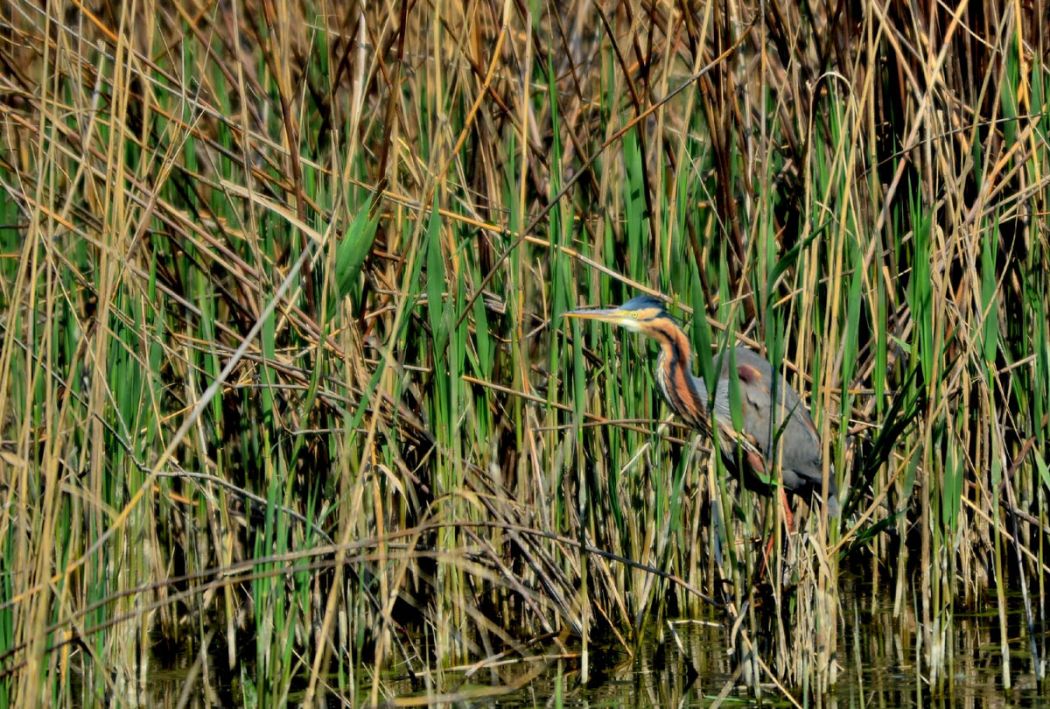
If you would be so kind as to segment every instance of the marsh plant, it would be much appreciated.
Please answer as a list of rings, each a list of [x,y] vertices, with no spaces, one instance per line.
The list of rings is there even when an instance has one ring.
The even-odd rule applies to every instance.
[[[957,613],[996,612],[1001,685],[1044,676],[1050,417],[1047,14],[1042,3],[818,2],[283,2],[12,2],[0,11],[0,706],[150,701],[158,671],[179,664],[184,695],[225,703],[443,701],[498,695],[563,666],[566,692],[592,679],[600,658],[634,653],[637,638],[680,617],[718,622],[734,668],[729,688],[811,702],[835,685],[846,661],[843,585],[870,584],[914,640],[916,671],[934,694],[948,688]],[[627,333],[562,320],[564,311],[658,294],[691,335],[698,375],[738,342],[763,352],[809,406],[840,490],[843,515],[832,520],[798,501],[792,530],[774,500],[747,489],[726,452],[670,415],[654,384],[652,345]]]

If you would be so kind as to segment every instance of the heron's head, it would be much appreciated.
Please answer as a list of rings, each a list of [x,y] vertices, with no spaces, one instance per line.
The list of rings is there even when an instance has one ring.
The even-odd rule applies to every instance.
[[[649,295],[643,295],[634,298],[620,306],[609,308],[586,308],[569,311],[563,315],[568,318],[587,319],[605,322],[623,327],[631,331],[649,335],[660,323],[673,322],[673,318],[665,310],[661,301]]]

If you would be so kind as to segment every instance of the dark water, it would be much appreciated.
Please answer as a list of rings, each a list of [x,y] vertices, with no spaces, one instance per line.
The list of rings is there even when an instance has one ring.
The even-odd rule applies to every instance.
[[[449,692],[441,697],[447,705],[520,707],[565,705],[574,707],[755,705],[794,706],[773,684],[763,685],[757,696],[741,685],[735,658],[727,653],[727,631],[717,615],[707,620],[670,620],[648,630],[629,653],[621,644],[590,647],[588,657],[589,681],[584,685],[579,646],[536,648],[536,658],[527,662],[516,659],[470,674],[449,670],[444,673]],[[955,613],[945,633],[943,673],[938,687],[931,686],[926,646],[929,642],[910,609],[903,607],[895,617],[890,600],[875,599],[870,590],[842,591],[836,682],[828,693],[819,697],[800,690],[793,693],[794,700],[806,706],[849,707],[963,707],[1050,706],[1050,690],[1035,683],[1020,598],[1009,601],[1010,689],[1005,689],[997,610],[993,607],[988,613]],[[237,686],[224,685],[216,692],[215,682],[237,683],[236,678],[212,675],[211,691],[203,690],[199,675],[193,681],[196,686],[186,691],[187,672],[175,669],[153,675],[151,682],[155,706],[176,706],[179,695],[193,697],[191,704],[203,705],[219,696],[242,696]],[[424,697],[406,679],[384,677],[382,699]],[[362,687],[356,701],[368,705],[369,687]],[[528,682],[516,690],[510,688],[527,678]],[[243,674],[254,677],[254,668]]]
[[[828,693],[818,697],[799,690],[792,693],[794,700],[806,706],[849,707],[971,707],[1050,706],[1050,686],[1038,687],[1034,679],[1028,637],[1019,631],[1025,623],[1020,598],[1011,598],[1008,611],[1010,632],[1010,689],[1005,689],[997,609],[985,613],[955,614],[945,632],[943,674],[936,688],[931,685],[925,646],[928,642],[909,608],[903,607],[895,617],[891,601],[878,599],[867,589],[842,592],[836,682]],[[633,656],[624,650],[591,651],[589,683],[582,684],[579,658],[551,662],[546,673],[523,689],[481,703],[502,706],[565,706],[596,707],[633,706],[691,707],[695,706],[794,705],[774,684],[764,685],[757,696],[743,686],[735,672],[738,662],[726,652],[728,633],[717,615],[706,621],[667,621],[660,627],[649,630],[637,645]],[[492,684],[511,684],[515,675],[504,668]],[[478,705],[476,699],[463,705]]]
[[[810,706],[847,707],[961,707],[1050,706],[1050,686],[1039,687],[1034,679],[1029,639],[1017,632],[1008,637],[1011,689],[1005,689],[997,610],[981,614],[955,614],[945,638],[943,676],[937,688],[931,685],[922,634],[913,617],[905,609],[895,618],[891,603],[875,600],[868,594],[846,597],[842,604],[837,661],[839,670],[836,683],[826,695],[817,697],[798,691],[791,693],[796,702]],[[779,689],[769,683],[757,697],[742,687],[734,672],[736,661],[726,653],[727,631],[719,622],[670,621],[661,629],[652,631],[640,645],[635,657],[614,668],[598,686],[571,686],[575,675],[569,674],[562,681],[564,703],[576,706],[707,706],[721,702],[725,706],[760,703],[770,706],[794,706]],[[1020,598],[1011,599],[1009,618],[1011,627],[1019,628],[1024,624]],[[532,706],[545,694],[536,687],[515,697],[520,706]]]

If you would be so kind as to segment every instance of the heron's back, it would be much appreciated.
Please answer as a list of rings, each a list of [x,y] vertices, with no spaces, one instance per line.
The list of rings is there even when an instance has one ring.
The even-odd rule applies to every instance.
[[[730,395],[730,376],[735,374],[739,386],[744,432],[754,442],[765,459],[780,462],[785,487],[794,492],[813,490],[819,493],[824,482],[820,439],[809,412],[797,393],[766,359],[749,348],[740,346],[734,349],[732,363],[728,352],[723,354],[719,378],[715,391],[714,410],[716,419],[731,422]],[[829,480],[829,514],[838,514],[837,491],[833,473]],[[706,393],[706,384],[697,377],[696,386]],[[776,406],[772,405],[775,380]]]

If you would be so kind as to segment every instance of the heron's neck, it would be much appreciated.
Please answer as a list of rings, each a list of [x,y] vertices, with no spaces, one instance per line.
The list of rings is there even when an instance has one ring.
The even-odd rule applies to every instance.
[[[689,341],[684,332],[670,321],[660,321],[648,333],[659,342],[661,349],[657,364],[657,381],[664,398],[672,409],[690,423],[696,424],[707,416],[706,388],[691,374],[691,349]]]

